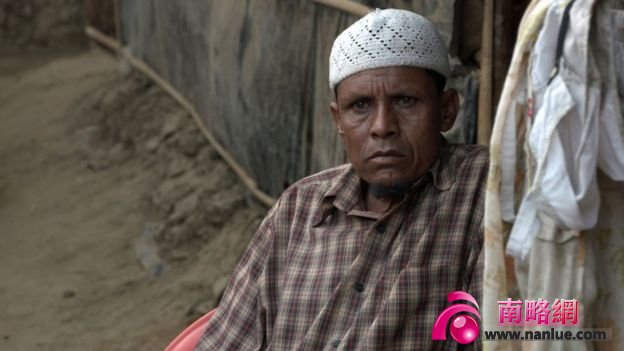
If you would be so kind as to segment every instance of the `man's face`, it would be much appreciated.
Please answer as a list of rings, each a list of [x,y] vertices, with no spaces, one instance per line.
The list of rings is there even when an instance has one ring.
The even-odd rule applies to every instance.
[[[422,176],[433,164],[438,157],[441,140],[440,132],[451,128],[455,119],[459,103],[457,94],[453,89],[440,94],[433,79],[424,69],[409,67],[388,67],[360,72],[342,81],[337,88],[336,102],[331,104],[332,115],[344,142],[348,158],[359,175],[366,183],[388,186],[404,183],[412,183]]]

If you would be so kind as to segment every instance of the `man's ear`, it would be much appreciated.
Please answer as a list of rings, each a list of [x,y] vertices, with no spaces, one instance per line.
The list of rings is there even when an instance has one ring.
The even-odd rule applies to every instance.
[[[460,102],[459,101],[459,95],[455,89],[448,89],[442,93],[441,100],[441,131],[445,132],[451,129],[455,122],[459,109]]]
[[[336,102],[331,102],[330,104],[330,108],[332,115],[333,120],[339,134],[342,135],[344,134],[343,130],[341,126],[341,121],[338,107]]]

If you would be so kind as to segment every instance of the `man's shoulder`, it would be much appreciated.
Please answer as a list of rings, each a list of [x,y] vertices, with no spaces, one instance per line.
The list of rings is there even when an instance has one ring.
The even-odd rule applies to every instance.
[[[296,212],[300,216],[311,211],[317,207],[319,202],[331,191],[336,188],[336,184],[346,175],[352,168],[350,164],[344,164],[339,166],[333,167],[305,177],[292,184],[281,194],[277,204],[272,211],[286,215],[291,221]]]
[[[489,159],[489,151],[488,147],[482,145],[472,144],[450,144],[449,147],[452,151],[452,153],[462,158],[470,158],[468,159],[474,158],[483,160],[488,161]]]
[[[472,168],[483,168],[487,169],[489,162],[489,150],[487,146],[472,144],[451,144],[447,146],[450,156],[453,160],[452,164],[458,165],[465,164],[469,164],[473,166]]]
[[[286,191],[291,191],[315,189],[319,191],[323,190],[327,190],[342,176],[351,169],[351,165],[347,163],[321,171],[319,172],[305,177],[292,184]]]

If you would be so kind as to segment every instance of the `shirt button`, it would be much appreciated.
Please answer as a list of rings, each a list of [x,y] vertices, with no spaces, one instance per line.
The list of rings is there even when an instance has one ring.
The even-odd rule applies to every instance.
[[[355,284],[354,288],[357,292],[362,293],[365,289],[365,285],[363,283],[359,282]]]
[[[340,342],[341,341],[337,339],[337,340],[332,341],[331,345],[333,348],[337,348],[339,346]]]
[[[386,225],[383,223],[379,224],[376,228],[376,231],[381,234],[382,232],[383,234],[386,230]]]

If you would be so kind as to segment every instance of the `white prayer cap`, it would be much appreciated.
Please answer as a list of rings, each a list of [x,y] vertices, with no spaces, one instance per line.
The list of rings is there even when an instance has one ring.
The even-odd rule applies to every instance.
[[[340,34],[334,42],[330,56],[329,65],[329,83],[332,90],[344,79],[359,72],[371,69],[396,66],[408,66],[429,69],[439,73],[447,79],[450,74],[450,68],[447,49],[440,35],[431,22],[422,16],[406,10],[390,9],[381,10],[377,9],[365,16],[353,24]]]

